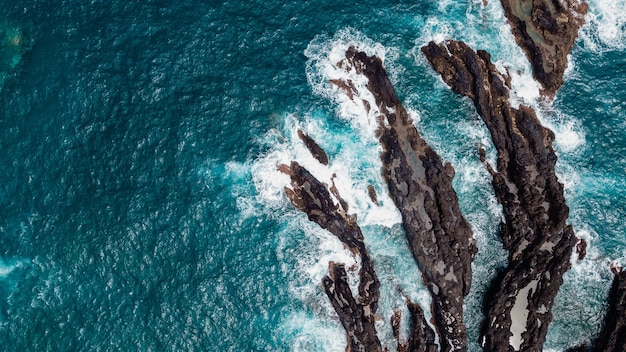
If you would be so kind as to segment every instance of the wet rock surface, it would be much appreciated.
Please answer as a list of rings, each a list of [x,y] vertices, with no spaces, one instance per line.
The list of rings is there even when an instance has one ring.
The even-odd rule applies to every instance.
[[[595,342],[593,351],[600,352],[621,352],[626,351],[626,271],[621,271],[615,274],[612,286],[610,290],[608,299],[609,305],[603,329]]]
[[[575,0],[501,0],[505,14],[509,22],[518,45],[522,48],[532,65],[533,75],[541,84],[546,94],[552,96],[560,87],[563,83],[563,75],[567,65],[567,56],[572,49],[579,29],[583,24],[588,7],[586,3]]]
[[[312,155],[316,159],[323,165],[328,165],[328,157],[326,153],[315,141],[315,140],[301,130],[298,130],[298,135]]]
[[[354,215],[349,215],[339,199],[335,202],[331,195],[338,191],[329,191],[328,186],[318,180],[307,170],[294,161],[289,165],[279,165],[278,169],[291,177],[291,188],[285,188],[286,195],[297,208],[307,214],[309,220],[314,222],[335,235],[351,252],[360,257],[361,265],[359,276],[358,293],[355,297],[349,285],[345,264],[329,262],[329,275],[322,280],[322,286],[347,334],[347,351],[383,351],[375,327],[376,313],[380,296],[380,284],[365,246],[363,236]],[[391,319],[399,350],[409,352],[436,352],[435,334],[428,324],[420,306],[407,299],[407,307],[410,315],[408,340],[401,342],[399,331],[401,316],[398,310]]]
[[[380,296],[380,284],[367,251],[363,242],[364,238],[355,216],[347,214],[346,209],[334,202],[326,184],[319,181],[307,170],[294,161],[289,165],[280,165],[278,170],[290,176],[292,188],[285,188],[286,194],[295,207],[307,214],[309,220],[316,223],[336,236],[351,252],[360,257],[361,265],[359,272],[358,296],[354,297],[348,282],[348,277],[344,265],[331,262],[329,266],[329,275],[324,278],[322,284],[325,292],[329,298],[347,334],[348,347],[350,351],[383,351],[375,329],[375,314],[377,310]]]
[[[382,175],[388,186],[389,194],[402,215],[403,225],[412,253],[423,275],[424,280],[433,298],[432,312],[442,351],[465,351],[467,340],[466,328],[463,323],[463,299],[469,292],[471,281],[471,263],[476,250],[471,228],[460,212],[457,195],[451,185],[453,170],[450,165],[444,165],[440,158],[418,133],[405,109],[397,97],[380,59],[371,57],[353,47],[346,52],[347,62],[341,65],[347,69],[353,69],[369,78],[368,88],[375,98],[379,112],[379,138],[383,148],[381,158],[383,165]]]
[[[391,320],[393,332],[395,337],[398,342],[397,352],[438,352],[438,347],[435,341],[435,335],[433,330],[429,327],[422,309],[419,305],[412,302],[407,298],[407,307],[409,311],[410,319],[410,325],[412,328],[409,333],[407,341],[402,341],[399,335],[400,317],[401,319],[400,311],[396,311]]]
[[[490,292],[485,299],[485,320],[482,327],[481,343],[485,351],[540,351],[545,340],[548,326],[552,319],[551,309],[558,290],[563,282],[562,276],[570,267],[570,258],[577,240],[570,225],[566,223],[569,211],[565,203],[562,184],[557,180],[554,169],[557,158],[552,147],[553,133],[541,125],[532,109],[526,106],[512,108],[509,103],[510,79],[496,69],[486,51],[475,51],[462,42],[450,41],[441,44],[431,43],[421,49],[433,67],[456,93],[469,97],[488,128],[498,154],[496,171],[485,160],[485,153],[481,150],[481,159],[486,165],[493,178],[492,182],[496,196],[503,207],[505,221],[502,225],[501,237],[504,247],[509,251],[508,266],[493,282]]]

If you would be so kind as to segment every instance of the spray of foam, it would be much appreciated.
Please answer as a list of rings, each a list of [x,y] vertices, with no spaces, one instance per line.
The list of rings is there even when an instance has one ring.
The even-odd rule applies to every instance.
[[[276,129],[268,132],[262,142],[269,146],[268,151],[251,165],[252,179],[256,193],[254,210],[250,214],[258,213],[259,208],[270,216],[279,216],[284,225],[278,235],[281,242],[277,251],[286,276],[296,276],[291,282],[290,291],[293,297],[297,297],[315,316],[309,316],[300,311],[293,311],[284,326],[293,337],[291,346],[296,350],[310,350],[307,346],[314,342],[326,350],[337,350],[336,341],[344,341],[342,329],[337,327],[334,334],[327,333],[334,324],[333,318],[335,314],[327,298],[320,290],[320,282],[328,272],[329,261],[346,264],[349,276],[349,282],[353,292],[358,292],[360,259],[348,252],[337,238],[306,219],[305,215],[294,209],[284,194],[284,187],[290,185],[289,177],[276,170],[277,165],[296,160],[320,180],[329,184],[333,176],[340,194],[348,204],[351,213],[355,213],[364,232],[368,248],[373,249],[370,239],[387,234],[401,221],[399,213],[387,195],[380,174],[379,147],[363,138],[354,138],[355,131],[333,130],[325,123],[323,114],[316,114],[315,118],[310,116],[300,117],[293,115],[284,115],[284,130]],[[302,129],[314,138],[329,154],[329,166],[323,166],[313,157],[297,135],[297,129]],[[372,184],[378,191],[378,205],[374,205],[367,194],[367,184]],[[378,272],[383,277],[376,261],[381,258],[370,250]],[[307,327],[320,327],[314,332],[307,332]],[[387,316],[385,309],[380,308],[381,316]],[[294,238],[294,233],[302,237],[298,242]]]
[[[594,52],[600,52],[617,49],[621,50],[625,48],[626,44],[626,1],[622,0],[611,1],[601,0],[588,0],[589,10],[586,16],[586,23],[578,34],[583,41],[586,48]]]
[[[293,159],[306,168],[318,179],[329,184],[335,175],[334,182],[342,197],[348,204],[350,212],[357,214],[360,226],[377,225],[388,227],[401,222],[401,218],[391,199],[383,191],[384,185],[380,177],[379,145],[356,138],[345,131],[331,131],[323,121],[309,117],[299,119],[294,115],[285,115],[285,131],[272,130],[265,136],[266,142],[271,144],[270,150],[252,164],[252,175],[257,194],[257,199],[260,204],[273,209],[282,208],[289,204],[284,194],[284,187],[290,185],[289,177],[277,171],[277,166],[281,164],[289,164]],[[330,157],[329,166],[321,165],[312,155],[299,138],[297,132],[298,128],[308,133],[327,151],[336,151]],[[367,193],[367,184],[371,184],[379,191],[378,206],[372,203]]]
[[[25,261],[14,260],[6,261],[1,258],[0,259],[0,279],[4,279],[8,277],[14,270],[25,265]]]
[[[284,321],[278,329],[281,335],[292,336],[292,343],[289,349],[294,352],[329,351],[341,352],[345,350],[345,333],[342,332],[342,328],[338,321],[322,321],[318,318],[301,312],[295,312]]]
[[[354,29],[349,28],[341,30],[331,38],[324,35],[317,35],[306,49],[305,54],[308,58],[306,71],[308,80],[313,89],[313,92],[336,103],[338,117],[350,122],[352,126],[373,140],[377,126],[376,117],[378,113],[377,105],[373,96],[367,88],[368,79],[363,74],[358,74],[354,68],[346,70],[345,59],[345,54],[348,48],[353,46],[369,55],[374,55],[396,70],[387,68],[392,83],[399,74],[398,66],[392,65],[398,56],[398,52],[373,41]],[[344,81],[352,86],[354,94],[346,94],[339,92],[342,88],[332,82]]]

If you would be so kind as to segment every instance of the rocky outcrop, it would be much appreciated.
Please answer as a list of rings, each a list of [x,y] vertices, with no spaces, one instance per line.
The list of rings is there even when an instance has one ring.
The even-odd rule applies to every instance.
[[[565,203],[562,184],[557,180],[554,169],[557,158],[552,147],[553,133],[541,125],[532,109],[526,106],[512,108],[509,103],[510,79],[495,68],[488,53],[484,51],[475,52],[463,42],[449,41],[441,44],[431,43],[421,49],[430,63],[448,85],[457,93],[469,97],[488,128],[498,154],[496,171],[485,160],[485,153],[481,150],[481,158],[492,175],[494,191],[503,208],[505,221],[502,225],[501,236],[504,247],[509,251],[508,266],[494,281],[490,292],[485,299],[485,319],[482,329],[481,343],[485,351],[540,351],[552,318],[551,309],[557,292],[563,281],[562,276],[570,267],[570,258],[577,240],[571,226],[567,224],[569,210]]]
[[[378,117],[380,142],[383,148],[381,158],[383,165],[382,175],[388,186],[389,194],[402,215],[403,226],[413,255],[423,275],[424,280],[433,298],[432,312],[442,351],[465,351],[467,339],[466,329],[463,323],[463,297],[469,293],[471,282],[471,263],[476,250],[471,228],[460,212],[457,196],[451,185],[454,171],[449,164],[444,165],[440,158],[418,133],[405,109],[397,97],[380,59],[370,57],[352,47],[346,53],[346,61],[337,65],[365,76],[369,79],[368,88],[376,99],[376,105],[380,113]],[[342,87],[350,87],[346,82]]]
[[[326,185],[318,180],[307,170],[294,161],[290,166],[284,165],[279,165],[279,171],[291,176],[291,188],[285,188],[286,194],[294,206],[307,214],[309,220],[314,222],[335,235],[351,252],[360,257],[361,265],[359,272],[358,296],[354,297],[349,285],[347,273],[343,264],[329,263],[329,275],[322,280],[323,288],[330,300],[347,334],[348,344],[348,351],[382,351],[381,345],[376,333],[375,324],[375,316],[378,306],[380,284],[363,241],[363,235],[354,215],[349,215],[343,207],[335,204]]]
[[[597,352],[621,352],[626,351],[626,271],[620,271],[615,274],[612,286],[610,290],[608,299],[609,305],[603,329],[595,342],[593,350]]]
[[[567,56],[572,49],[579,29],[583,24],[588,7],[584,1],[574,0],[501,0],[505,14],[510,24],[517,43],[524,51],[532,65],[534,78],[542,84],[545,94],[552,96],[560,87],[563,83],[563,75],[567,65]]]
[[[377,205],[378,203],[378,197],[375,189],[372,185],[368,185],[367,189],[368,195],[370,199],[372,202],[373,203]]]
[[[315,140],[301,130],[298,130],[298,135],[312,155],[316,159],[323,165],[328,165],[328,157],[326,153],[315,141]]]
[[[432,329],[428,326],[422,309],[419,305],[412,302],[407,298],[407,306],[410,316],[410,325],[412,328],[409,333],[407,341],[402,341],[400,337],[400,311],[396,311],[391,320],[393,333],[398,343],[397,352],[438,352],[438,347],[435,341],[435,335]]]
[[[347,214],[347,209],[342,206],[342,201],[337,198],[337,205],[330,194],[338,196],[337,188],[329,190],[327,185],[319,181],[307,170],[294,161],[289,165],[279,165],[278,170],[290,176],[292,188],[285,188],[286,194],[294,206],[306,213],[309,219],[335,235],[349,250],[360,258],[361,266],[359,273],[358,295],[355,297],[349,285],[347,272],[344,264],[329,262],[329,275],[322,280],[323,288],[347,333],[347,351],[371,352],[382,351],[375,327],[375,317],[380,296],[380,284],[365,246],[362,233],[356,221],[356,216]],[[401,315],[398,310],[391,319],[394,332],[398,341],[398,350],[409,352],[436,352],[435,334],[428,324],[420,306],[407,299],[407,307],[410,315],[408,341],[401,341],[399,331]]]

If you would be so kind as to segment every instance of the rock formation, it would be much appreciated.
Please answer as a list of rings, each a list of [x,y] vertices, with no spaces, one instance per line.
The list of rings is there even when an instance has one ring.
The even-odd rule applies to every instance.
[[[588,6],[584,1],[574,0],[501,0],[505,14],[510,24],[517,43],[524,51],[532,65],[534,78],[541,83],[546,94],[552,97],[563,83],[563,75],[567,65],[567,56],[573,48],[574,42],[578,34],[578,29],[583,25]]]
[[[315,140],[301,130],[298,130],[298,135],[312,155],[316,159],[323,165],[328,165],[328,158],[326,153],[315,141]]]
[[[557,158],[552,147],[553,133],[541,125],[532,109],[526,106],[515,109],[509,105],[510,79],[498,71],[492,63],[489,54],[484,51],[475,52],[463,42],[449,41],[441,44],[431,43],[421,49],[430,63],[443,79],[455,92],[469,97],[488,128],[498,155],[496,172],[485,160],[485,154],[481,149],[481,159],[486,165],[493,178],[492,183],[497,197],[503,208],[505,222],[502,226],[501,236],[504,247],[509,251],[508,266],[493,282],[491,292],[485,299],[485,319],[482,330],[481,344],[485,351],[541,351],[548,327],[552,319],[551,310],[556,294],[563,281],[562,276],[570,267],[570,259],[576,240],[571,226],[566,223],[569,211],[565,203],[562,184],[557,180],[554,169]]]
[[[337,200],[338,206],[333,200],[326,184],[319,181],[307,170],[294,161],[290,166],[279,165],[278,170],[290,176],[292,188],[285,188],[286,194],[294,206],[306,213],[309,219],[332,233],[353,253],[359,256],[361,263],[359,274],[358,296],[355,298],[348,282],[348,277],[344,264],[329,262],[329,275],[323,279],[322,286],[346,331],[348,343],[346,351],[372,352],[383,351],[375,327],[375,316],[380,296],[380,284],[365,246],[362,233],[356,221],[356,216],[348,214],[341,201]],[[399,350],[409,352],[437,352],[434,333],[429,326],[419,305],[412,303],[407,297],[407,307],[410,313],[409,334],[406,342],[401,341],[399,335],[400,314],[398,310],[392,318]]]
[[[346,53],[346,61],[339,66],[349,70],[355,69],[356,73],[365,75],[368,79],[368,88],[375,98],[380,115],[378,119],[380,140],[383,150],[381,157],[383,165],[382,175],[388,186],[389,194],[402,215],[403,225],[412,253],[423,275],[424,280],[433,298],[432,312],[442,351],[465,351],[467,339],[466,329],[463,323],[463,297],[469,293],[471,281],[471,263],[476,250],[471,228],[460,212],[457,196],[451,184],[454,171],[449,164],[444,165],[439,157],[418,133],[409,116],[397,97],[380,59],[368,56],[352,47]]]
[[[603,329],[595,342],[593,351],[600,352],[621,352],[626,351],[626,271],[621,271],[616,273],[610,290],[608,299],[609,305]]]
[[[375,189],[372,185],[368,185],[367,189],[368,195],[370,199],[372,202],[373,203],[377,205],[378,203],[378,197]]]
[[[326,185],[317,180],[310,172],[294,161],[290,166],[284,165],[279,166],[280,171],[290,176],[292,188],[285,188],[285,192],[294,206],[306,213],[309,219],[335,235],[351,252],[360,257],[361,265],[359,273],[358,297],[355,299],[349,286],[347,274],[343,264],[329,263],[329,275],[323,279],[323,288],[330,300],[347,334],[349,351],[382,351],[381,345],[376,333],[374,323],[380,294],[379,289],[380,285],[363,241],[363,236],[354,216],[346,214],[346,209],[335,204]]]
[[[568,352],[621,352],[626,351],[626,272],[620,267],[614,271],[615,275],[613,281],[608,297],[608,301],[609,305],[602,330],[591,347],[586,342],[579,346],[569,349]]]
[[[401,341],[399,335],[400,317],[400,313],[398,310],[392,317],[392,327],[395,337],[398,342],[397,352],[437,352],[438,348],[435,342],[435,335],[432,329],[427,325],[423,310],[419,305],[412,302],[407,297],[407,306],[410,316],[410,326],[413,327],[409,333],[408,340],[405,342]]]

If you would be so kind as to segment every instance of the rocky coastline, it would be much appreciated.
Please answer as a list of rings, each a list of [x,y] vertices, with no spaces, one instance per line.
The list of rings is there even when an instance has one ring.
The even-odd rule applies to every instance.
[[[572,228],[567,222],[569,210],[565,202],[562,185],[557,179],[554,169],[557,158],[552,147],[553,133],[542,126],[531,107],[521,105],[518,110],[509,105],[510,78],[498,71],[485,51],[475,51],[463,42],[448,41],[440,44],[432,42],[421,49],[433,67],[456,93],[469,97],[489,130],[498,155],[496,169],[487,163],[483,150],[480,156],[493,178],[492,182],[496,196],[503,207],[505,221],[502,225],[501,236],[504,248],[509,251],[508,266],[493,282],[491,292],[485,299],[485,319],[482,330],[481,344],[485,351],[541,351],[552,316],[551,309],[556,295],[563,282],[562,276],[569,268],[573,248],[577,241]]]
[[[380,284],[363,240],[363,235],[354,215],[349,215],[334,185],[329,190],[328,186],[317,179],[306,169],[294,161],[289,165],[279,165],[278,169],[289,176],[291,180],[291,188],[285,187],[285,193],[295,207],[307,214],[309,220],[314,222],[335,235],[352,253],[360,259],[359,282],[356,297],[350,286],[345,264],[329,262],[329,273],[322,281],[322,286],[339,318],[348,338],[346,351],[375,352],[383,350],[375,328],[376,314],[380,297]],[[405,341],[400,337],[399,330],[401,312],[397,310],[391,319],[394,324],[394,333],[397,340],[398,351],[415,352],[437,352],[437,346],[434,333],[427,322],[423,311],[419,305],[412,302],[407,297],[406,302],[409,313],[409,328],[408,337]]]
[[[380,114],[378,132],[383,151],[381,155],[383,177],[388,187],[389,194],[402,215],[402,224],[412,253],[423,275],[423,279],[433,298],[432,312],[442,351],[465,351],[467,340],[466,328],[463,323],[463,297],[469,293],[471,282],[471,262],[477,250],[469,224],[460,212],[457,195],[451,185],[454,170],[450,164],[444,164],[437,154],[418,133],[409,115],[398,99],[380,59],[366,54],[352,47],[346,52],[347,64],[341,65],[347,69],[354,68],[368,78],[368,90],[374,95]]]
[[[504,215],[500,233],[503,246],[508,252],[508,266],[497,273],[484,300],[484,320],[481,327],[480,345],[486,352],[541,351],[552,319],[552,306],[573,257],[583,261],[588,242],[577,238],[568,222],[569,209],[565,202],[563,187],[555,173],[557,157],[553,148],[554,133],[541,125],[534,110],[528,106],[512,107],[509,101],[511,86],[510,77],[497,69],[486,51],[476,51],[463,42],[450,40],[442,43],[431,42],[421,50],[430,64],[453,91],[471,99],[478,114],[488,129],[497,152],[497,163],[494,168],[487,160],[484,149],[477,152],[492,178],[492,185]],[[375,118],[378,125],[377,136],[381,144],[382,175],[390,197],[402,216],[402,225],[412,254],[422,274],[422,278],[432,298],[430,325],[426,320],[422,307],[406,299],[410,322],[408,338],[405,342],[400,337],[400,312],[396,311],[390,320],[399,351],[466,351],[467,334],[463,319],[463,301],[470,289],[472,278],[471,262],[477,251],[470,225],[460,212],[457,195],[451,185],[455,173],[451,164],[445,163],[420,135],[399,99],[380,59],[350,47],[335,67],[367,77],[367,88],[376,101],[360,100],[368,116]],[[361,261],[359,290],[356,299],[350,289],[344,265],[329,263],[329,275],[323,279],[323,286],[348,336],[348,351],[382,351],[374,324],[380,286],[354,215],[348,215],[348,208],[333,183],[330,189],[293,161],[290,166],[282,165],[278,168],[291,177],[291,188],[284,189],[292,203],[312,220],[337,236]],[[517,42],[531,62],[534,77],[542,86],[542,96],[551,98],[562,85],[568,55],[583,23],[587,5],[583,0],[500,0]],[[584,344],[568,351],[625,351],[626,344],[626,272],[617,272],[609,295],[609,307],[603,330],[590,346]],[[297,132],[314,157],[325,166],[329,163],[325,152],[304,131]],[[353,81],[333,78],[330,82],[355,102],[361,98]],[[367,190],[372,203],[378,204],[376,192],[370,184]]]
[[[361,266],[359,274],[358,296],[355,298],[348,282],[348,278],[344,264],[329,262],[329,275],[324,278],[322,284],[324,291],[329,298],[347,334],[348,346],[350,351],[383,351],[375,329],[375,316],[380,296],[380,284],[368,253],[363,241],[364,238],[355,216],[347,214],[347,210],[340,204],[335,204],[327,185],[319,181],[307,170],[294,161],[289,165],[279,165],[278,169],[289,176],[291,180],[291,188],[285,188],[285,193],[295,207],[307,214],[308,218],[333,234],[355,255],[360,258]]]

